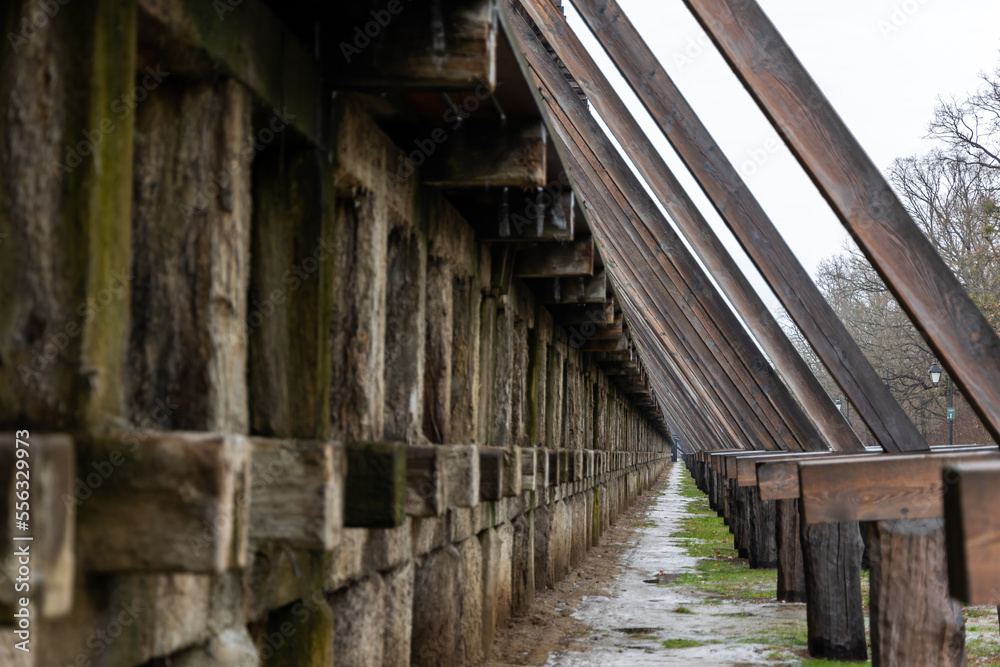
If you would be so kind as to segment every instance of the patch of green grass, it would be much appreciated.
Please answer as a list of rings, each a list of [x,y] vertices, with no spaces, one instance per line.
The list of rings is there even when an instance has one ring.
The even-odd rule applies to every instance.
[[[739,612],[734,612],[724,613],[712,614],[713,616],[732,617],[739,617],[743,618],[748,617],[752,617],[756,614],[744,611]]]
[[[639,633],[632,633],[627,636],[632,639],[654,640],[654,641],[659,639],[659,637],[655,635]]]
[[[653,528],[657,526],[656,522],[650,521],[646,521],[644,522],[639,522],[635,523],[633,527],[638,528]]]
[[[803,648],[807,646],[808,642],[807,626],[804,620],[782,627],[771,628],[761,633],[740,638],[739,643],[750,644],[760,644],[777,648]]]
[[[693,614],[694,612],[690,609],[686,607],[682,606],[678,606],[672,610],[673,613],[684,614]]]
[[[996,656],[1000,649],[1000,643],[994,638],[966,636],[966,655],[970,658],[974,659],[979,658],[986,658]]]
[[[685,639],[668,639],[661,642],[661,646],[666,649],[677,649],[697,647],[702,646],[703,643],[695,640]]]
[[[993,607],[972,607],[964,609],[965,618],[976,618],[997,616],[997,610]]]

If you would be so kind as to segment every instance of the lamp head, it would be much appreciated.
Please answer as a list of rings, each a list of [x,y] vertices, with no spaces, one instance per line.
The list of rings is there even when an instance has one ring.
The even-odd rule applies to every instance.
[[[942,370],[940,366],[936,363],[931,366],[929,370],[930,378],[933,385],[936,386],[939,384],[942,374]]]

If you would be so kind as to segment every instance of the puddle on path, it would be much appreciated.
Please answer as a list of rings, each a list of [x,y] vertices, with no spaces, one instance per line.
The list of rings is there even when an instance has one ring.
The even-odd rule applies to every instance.
[[[694,572],[698,558],[687,555],[683,546],[672,535],[687,512],[688,499],[680,494],[682,480],[688,472],[679,463],[670,470],[666,486],[650,507],[636,543],[623,559],[623,572],[610,583],[609,596],[585,596],[572,616],[591,630],[588,636],[577,636],[573,648],[550,654],[547,666],[559,667],[663,665],[798,664],[799,657],[753,642],[755,637],[770,635],[782,636],[799,630],[805,619],[805,606],[800,604],[719,602],[694,587],[668,585],[683,573]]]

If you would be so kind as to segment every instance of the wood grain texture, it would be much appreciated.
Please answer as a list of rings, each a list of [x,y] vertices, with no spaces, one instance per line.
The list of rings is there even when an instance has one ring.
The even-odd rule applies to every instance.
[[[790,602],[806,602],[805,580],[797,500],[776,500],[775,505],[775,538],[777,550],[777,584],[776,597],[779,601]]]
[[[896,519],[940,518],[944,516],[942,471],[945,465],[963,460],[1000,459],[994,448],[989,451],[958,454],[953,452],[919,455],[884,455],[830,458],[826,460],[798,462],[800,495],[803,505],[803,521],[808,524],[844,521],[870,521]]]
[[[863,547],[858,522],[811,525],[801,522],[801,539],[806,587],[808,646],[810,657],[837,660],[864,660],[868,657],[861,591],[861,558]]]
[[[684,0],[820,190],[857,243],[961,389],[995,439],[1000,435],[1000,398],[994,388],[1000,383],[1000,338],[953,273],[903,207],[882,175],[762,10],[754,0]]]
[[[926,443],[886,388],[874,370],[732,165],[614,0],[574,0],[574,5],[701,186],[745,250],[846,395],[853,396],[859,413],[885,449],[895,451],[927,449]]]
[[[996,498],[1000,476],[1000,462],[964,462],[946,466],[943,471],[947,559],[951,595],[969,605],[997,605],[1000,600],[1000,530],[997,525]]]
[[[344,525],[350,527],[373,528],[392,528],[400,526],[405,519],[407,484],[407,449],[404,442],[347,442],[345,446],[347,465],[345,493]]]
[[[943,518],[930,519],[875,521],[868,523],[868,536],[870,568],[870,622],[873,665],[912,665],[916,667],[946,667],[966,664],[965,643],[965,624],[961,604],[949,595]]]

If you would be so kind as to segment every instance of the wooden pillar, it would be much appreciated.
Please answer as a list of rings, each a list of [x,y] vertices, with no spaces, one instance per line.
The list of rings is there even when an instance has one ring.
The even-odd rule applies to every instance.
[[[868,527],[871,566],[870,585],[870,612],[873,667],[881,665],[897,665],[937,667],[966,664],[964,622],[961,604],[949,596],[943,519],[915,519],[869,522]]]
[[[750,568],[774,568],[777,564],[777,557],[775,501],[765,501],[761,499],[758,487],[744,487],[745,501],[748,506],[749,552]]]
[[[807,602],[808,646],[810,656],[838,660],[865,660],[867,652],[860,582],[860,563],[862,544],[859,527],[855,521],[846,523],[802,524],[801,529]]]
[[[790,602],[806,602],[805,578],[799,521],[798,501],[790,499],[775,501],[776,509],[775,533],[777,552],[777,588],[776,597],[779,601]]]

